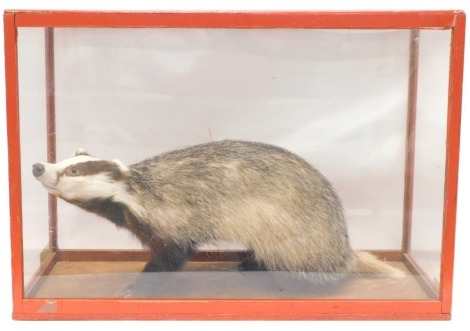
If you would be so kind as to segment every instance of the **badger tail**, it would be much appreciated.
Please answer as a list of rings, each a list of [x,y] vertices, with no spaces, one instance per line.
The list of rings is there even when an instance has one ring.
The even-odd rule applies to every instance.
[[[361,251],[355,251],[355,259],[350,268],[349,273],[365,275],[365,276],[370,275],[370,276],[374,275],[383,276],[394,278],[404,278],[405,276],[404,272],[387,264],[387,263],[380,260],[377,257],[370,253]]]

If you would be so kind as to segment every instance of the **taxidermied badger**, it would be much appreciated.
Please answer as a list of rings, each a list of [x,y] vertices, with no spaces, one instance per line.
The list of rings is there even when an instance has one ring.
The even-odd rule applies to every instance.
[[[152,257],[143,271],[177,271],[194,252],[198,244],[219,241],[242,242],[249,250],[248,258],[240,264],[239,270],[263,270],[296,272],[320,284],[326,284],[343,278],[349,274],[368,274],[401,277],[403,273],[368,253],[353,251],[350,245],[340,199],[327,179],[303,159],[281,148],[257,142],[223,141],[202,144],[161,154],[128,167],[117,161],[98,160],[80,149],[74,157],[55,164],[39,163],[33,164],[33,174],[50,193],[70,203],[108,219],[119,227],[128,228],[150,251]]]

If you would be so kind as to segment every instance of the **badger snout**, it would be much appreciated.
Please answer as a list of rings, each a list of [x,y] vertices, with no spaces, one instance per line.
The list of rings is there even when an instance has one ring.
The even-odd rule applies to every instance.
[[[33,165],[33,169],[32,171],[34,176],[37,177],[41,176],[45,171],[45,166],[41,163],[36,163]]]

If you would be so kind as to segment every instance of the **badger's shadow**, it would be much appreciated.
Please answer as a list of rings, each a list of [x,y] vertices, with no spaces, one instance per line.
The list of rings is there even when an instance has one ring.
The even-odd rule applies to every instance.
[[[133,298],[252,298],[286,298],[293,297],[297,298],[323,296],[339,292],[346,281],[352,277],[345,276],[333,283],[323,285],[319,280],[317,275],[310,274],[310,279],[295,272],[249,271],[184,271],[182,272],[148,272],[139,274],[134,282],[125,287],[114,295],[118,297]]]

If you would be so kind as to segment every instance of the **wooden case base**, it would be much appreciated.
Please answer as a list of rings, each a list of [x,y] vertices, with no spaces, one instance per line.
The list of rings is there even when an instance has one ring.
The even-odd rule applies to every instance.
[[[237,272],[237,264],[246,256],[244,251],[207,252],[203,251],[195,255],[185,266],[181,272],[147,273],[143,280],[149,291],[137,298],[224,298],[261,299],[267,298],[338,299],[374,299],[379,300],[402,299],[422,300],[438,298],[436,287],[416,267],[411,258],[396,251],[382,251],[374,253],[394,266],[403,270],[408,275],[403,279],[394,279],[382,277],[352,277],[337,285],[325,288],[316,288],[305,282],[297,282],[287,275],[261,271]],[[144,251],[117,251],[63,250],[53,254],[47,251],[43,254],[43,263],[39,273],[27,287],[25,295],[29,298],[119,298],[126,294],[122,291],[137,278],[145,265],[148,254]]]

